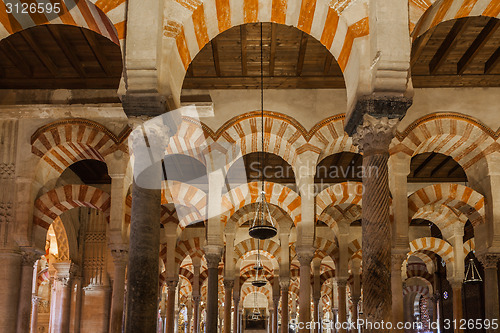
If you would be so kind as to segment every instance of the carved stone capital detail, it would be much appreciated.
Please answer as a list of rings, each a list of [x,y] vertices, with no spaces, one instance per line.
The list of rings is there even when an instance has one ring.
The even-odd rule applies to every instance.
[[[499,254],[487,253],[478,256],[479,261],[480,261],[485,269],[492,268],[497,268],[497,265],[500,258],[500,256]]]
[[[197,295],[199,296],[192,296],[192,299],[195,304],[199,304],[201,299],[201,296]]]
[[[363,124],[357,127],[356,132],[353,136],[353,144],[359,146],[359,151],[367,154],[388,153],[389,146],[395,135],[397,124],[398,126],[399,120],[397,119],[390,119],[386,117],[377,118],[366,114],[363,117]]]
[[[128,259],[128,250],[123,248],[112,248],[111,250],[111,254],[113,258],[113,262],[116,264],[121,264],[125,265],[127,263]]]
[[[22,254],[22,265],[24,266],[28,266],[33,267],[35,263],[39,258],[40,260],[40,254],[37,253],[32,251],[23,251]]]
[[[337,279],[337,287],[339,288],[343,288],[345,289],[347,285],[347,279]]]
[[[396,254],[392,253],[391,258],[392,269],[397,269],[401,270],[401,267],[405,259],[406,260],[408,255],[400,253]]]
[[[289,280],[280,280],[279,282],[280,288],[281,290],[285,290],[287,291],[289,290],[290,282]]]
[[[208,268],[218,268],[220,262],[222,257],[222,250],[223,250],[221,246],[208,246],[206,247],[205,248],[205,260],[206,258]]]
[[[225,290],[226,289],[233,289],[234,285],[234,280],[224,280],[223,282]]]
[[[314,258],[315,250],[313,247],[297,247],[296,249],[297,257],[299,261],[301,266],[310,266],[312,259]]]
[[[166,281],[167,287],[167,288],[169,291],[176,288],[178,284],[178,279],[169,279]]]

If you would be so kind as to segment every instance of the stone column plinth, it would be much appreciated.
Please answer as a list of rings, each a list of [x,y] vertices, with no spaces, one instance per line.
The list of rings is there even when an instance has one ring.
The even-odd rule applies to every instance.
[[[483,254],[479,258],[484,268],[484,288],[487,292],[487,296],[485,298],[485,319],[494,320],[500,321],[499,308],[498,283],[498,278],[497,265],[500,255],[494,254]],[[491,327],[487,332],[496,332]]]
[[[365,113],[362,125],[358,126],[357,132],[353,137],[353,142],[359,146],[359,150],[363,153],[363,191],[362,195],[363,205],[362,224],[363,278],[363,307],[365,320],[375,322],[387,322],[392,320],[391,260],[391,225],[389,219],[389,195],[388,172],[389,145],[394,136],[398,119],[376,118]],[[377,333],[388,332],[388,330],[378,330]]]
[[[17,333],[25,333],[29,332],[30,328],[30,319],[32,304],[33,277],[34,271],[33,267],[39,256],[38,254],[31,252],[23,252],[22,256],[21,273],[21,281],[20,289],[18,310],[17,327]]]
[[[281,297],[281,333],[288,333],[289,319],[289,309],[288,302],[289,284],[290,284],[289,280],[283,280],[285,281],[280,281]]]
[[[305,333],[309,330],[305,327],[311,320],[311,262],[314,255],[314,248],[298,248],[297,253],[298,259],[300,263],[300,278],[299,301],[299,322],[303,323],[303,329],[299,330],[300,333]]]
[[[126,265],[128,258],[128,249],[125,245],[117,247],[112,246],[111,253],[113,258],[114,268],[114,276],[112,294],[110,317],[110,333],[120,333],[122,332],[124,304],[125,280]]]
[[[231,321],[232,293],[234,284],[234,280],[224,280],[225,297],[224,306],[224,332],[226,333],[230,333],[231,331]]]
[[[217,332],[218,322],[218,266],[221,259],[222,253],[222,247],[213,246],[205,248],[205,257],[207,262],[208,270],[207,296],[206,319],[206,332]]]
[[[176,290],[178,282],[178,279],[171,279],[167,281],[167,297],[166,320],[166,327],[167,325],[166,333],[174,333],[175,325],[175,304]]]
[[[346,301],[347,301],[346,295],[347,279],[337,279],[338,297],[338,321],[341,323],[345,323],[347,320],[347,305]],[[339,326],[344,326],[339,329],[339,333],[345,333],[346,331],[345,326],[341,325]]]

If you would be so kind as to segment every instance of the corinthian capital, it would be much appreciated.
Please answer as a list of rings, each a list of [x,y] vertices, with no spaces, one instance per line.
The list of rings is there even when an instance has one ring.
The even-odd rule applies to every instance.
[[[479,255],[478,254],[478,258],[479,260],[482,264],[485,269],[490,268],[497,268],[497,264],[500,258],[500,255],[495,253],[487,253]]]
[[[386,117],[377,118],[366,114],[363,117],[363,123],[357,127],[356,132],[353,136],[353,144],[359,146],[360,151],[366,154],[388,153],[389,146],[395,135],[396,128],[399,122],[399,119],[390,119]]]
[[[204,249],[205,253],[205,260],[206,258],[208,268],[218,268],[222,255],[223,248],[220,246],[214,246],[216,245],[211,246],[207,245]]]

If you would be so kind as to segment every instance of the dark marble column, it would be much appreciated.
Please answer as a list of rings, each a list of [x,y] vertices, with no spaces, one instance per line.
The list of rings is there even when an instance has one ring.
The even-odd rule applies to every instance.
[[[273,320],[271,333],[278,333],[279,314],[278,309],[279,311],[279,302],[280,298],[278,294],[276,297],[273,297],[273,302],[274,306],[273,311]]]
[[[497,266],[499,258],[499,254],[486,254],[478,256],[484,268],[484,289],[487,294],[485,298],[485,319],[489,319],[490,321],[496,319],[498,323],[500,319],[499,310],[498,281],[498,277]],[[486,332],[494,332],[497,331],[491,328]]]
[[[209,248],[205,249],[205,257],[207,262],[208,270],[207,296],[206,319],[206,332],[217,332],[218,320],[218,269],[219,263],[221,259],[222,253],[222,247],[214,246]]]
[[[391,234],[392,230],[389,219],[389,196],[388,171],[389,145],[395,134],[398,119],[376,118],[365,114],[363,124],[357,127],[357,133],[353,135],[353,140],[363,154],[362,233],[363,271],[362,275],[363,283],[363,304],[365,320],[373,322],[388,322],[392,320],[391,262]],[[382,329],[375,332],[389,332],[389,330]],[[366,333],[373,332],[367,328]]]
[[[319,333],[320,331],[320,323],[319,308],[320,298],[315,297],[313,298],[314,312],[314,324],[315,322],[314,331],[315,333]]]
[[[224,280],[225,297],[224,304],[224,332],[226,333],[230,333],[231,331],[231,317],[232,297],[232,293],[234,284],[234,280]]]
[[[33,252],[23,252],[22,256],[21,273],[21,280],[18,311],[17,326],[17,333],[26,333],[30,331],[30,322],[32,302],[33,279],[34,269],[34,264],[40,256]]]
[[[456,322],[457,324],[454,330],[455,333],[460,333],[464,331],[460,328],[460,322],[463,317],[462,296],[462,288],[463,284],[462,280],[457,280],[453,281],[453,279],[450,283],[453,293],[453,318]]]
[[[238,333],[239,314],[239,303],[240,299],[238,297],[234,297],[236,298],[233,298],[234,305],[233,318],[233,333]]]
[[[345,279],[338,279],[337,281],[338,297],[338,320],[340,323],[344,323],[347,321],[347,317],[346,292],[347,280]],[[341,333],[345,333],[346,329],[342,326],[339,331]]]
[[[199,320],[200,316],[200,301],[201,297],[199,296],[194,296],[192,297],[193,301],[193,333],[199,333],[200,329],[200,324]]]
[[[289,280],[284,280],[286,281],[280,281],[281,297],[281,333],[288,333],[289,317],[288,297],[289,289],[289,284],[290,284]]]

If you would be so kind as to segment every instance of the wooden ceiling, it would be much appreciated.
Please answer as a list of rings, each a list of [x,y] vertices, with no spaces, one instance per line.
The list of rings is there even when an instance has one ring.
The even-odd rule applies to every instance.
[[[408,177],[408,182],[467,182],[467,177],[463,169],[452,157],[437,153],[431,152],[433,153],[425,153],[414,156],[411,161],[410,169],[410,173]]]
[[[444,22],[437,26],[418,38],[413,45],[411,66],[413,82],[415,87],[446,87],[469,86],[500,86],[500,28],[500,19],[484,17],[470,17]]]
[[[64,25],[43,25],[21,31],[6,38],[0,42],[0,89],[102,89],[107,88],[114,89],[118,88],[122,70],[121,48],[106,38],[87,29]]]
[[[262,23],[264,88],[345,88],[342,72],[331,54],[319,41],[295,28],[278,24]],[[260,23],[234,27],[216,37],[201,50],[189,67],[184,83],[183,89],[197,89],[260,88],[261,63],[260,40]]]
[[[472,17],[442,23],[417,39],[413,45],[411,62],[413,83],[416,88],[475,86],[500,86],[500,20],[486,17]],[[293,27],[268,23],[263,23],[263,54],[264,84],[265,88],[277,89],[310,88],[345,88],[343,76],[339,66],[329,51],[314,38]],[[216,37],[202,49],[188,68],[183,89],[256,89],[260,87],[260,24],[247,24],[230,29]]]

